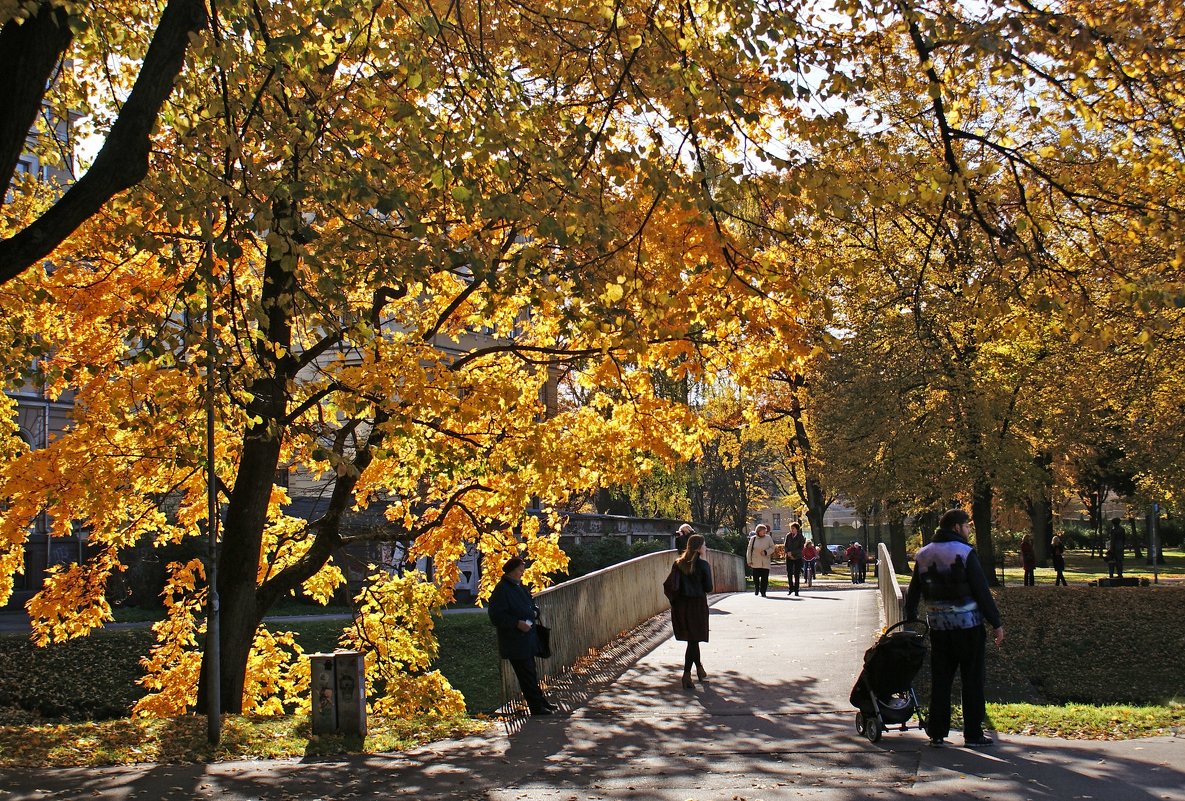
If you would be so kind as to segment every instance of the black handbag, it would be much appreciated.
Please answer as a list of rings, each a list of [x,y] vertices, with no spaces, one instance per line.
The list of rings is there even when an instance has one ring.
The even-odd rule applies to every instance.
[[[675,598],[681,594],[683,576],[677,565],[673,565],[670,572],[664,581],[663,586],[663,591],[669,602],[673,604]]]
[[[551,647],[551,629],[541,622],[537,620],[535,625],[536,637],[538,645],[537,656],[544,659],[550,658],[552,654]]]

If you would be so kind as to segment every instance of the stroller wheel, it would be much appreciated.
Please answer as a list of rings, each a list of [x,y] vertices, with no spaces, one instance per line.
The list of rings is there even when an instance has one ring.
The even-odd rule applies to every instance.
[[[855,722],[856,730],[859,735],[865,735],[866,731],[867,719],[862,711],[857,711],[855,718]]]
[[[882,733],[882,727],[879,721],[876,717],[869,717],[866,721],[865,729],[862,733],[870,742],[875,743],[881,739]]]

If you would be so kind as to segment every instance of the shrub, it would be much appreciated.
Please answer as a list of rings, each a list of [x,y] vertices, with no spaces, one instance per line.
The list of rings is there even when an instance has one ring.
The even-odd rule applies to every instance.
[[[670,549],[669,539],[665,538],[659,539],[649,539],[635,540],[630,547],[630,558],[634,558],[648,554]]]
[[[632,559],[630,548],[622,537],[598,537],[590,541],[571,545],[565,549],[570,561],[567,574],[553,577],[557,582],[586,575],[597,570]]]
[[[741,556],[745,556],[748,540],[747,534],[741,533],[726,533],[720,534],[710,533],[705,536],[705,542],[709,548],[723,552],[732,553]]]
[[[1178,518],[1163,518],[1159,521],[1158,530],[1158,537],[1162,548],[1179,548],[1185,540],[1185,521]]]

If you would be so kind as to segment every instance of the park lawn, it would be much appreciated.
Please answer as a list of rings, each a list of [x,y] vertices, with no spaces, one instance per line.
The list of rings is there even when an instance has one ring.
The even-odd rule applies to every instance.
[[[1154,567],[1146,563],[1146,558],[1135,559],[1129,551],[1124,561],[1124,576],[1146,579],[1151,583],[1160,581],[1171,583],[1185,580],[1185,551],[1178,550],[1164,551],[1165,564]],[[1091,557],[1087,550],[1066,551],[1066,568],[1064,572],[1069,584],[1084,583],[1109,577],[1108,565],[1099,557]],[[1023,585],[1023,573],[1019,552],[1012,551],[1004,553],[1004,586]],[[1036,568],[1034,575],[1037,585],[1054,585],[1056,571],[1050,566]]]
[[[141,693],[135,682],[140,674],[137,657],[145,652],[153,636],[147,628],[100,631],[86,638],[37,650],[23,634],[0,634],[0,770],[49,766],[199,761],[247,758],[273,758],[353,752],[377,753],[404,750],[427,742],[476,733],[491,725],[487,715],[502,704],[500,668],[493,630],[485,614],[450,614],[440,618],[438,668],[466,698],[469,716],[450,719],[397,720],[370,715],[365,742],[337,736],[312,737],[307,716],[225,716],[221,746],[212,749],[207,742],[205,716],[195,715],[162,720],[131,719],[125,714]],[[319,620],[272,622],[271,629],[292,629],[306,653],[333,650],[345,620],[328,618]],[[89,667],[79,672],[79,663]]]

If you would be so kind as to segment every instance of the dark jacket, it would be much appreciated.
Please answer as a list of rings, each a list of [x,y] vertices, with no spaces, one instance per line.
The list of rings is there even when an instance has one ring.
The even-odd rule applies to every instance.
[[[800,531],[796,534],[787,536],[784,545],[785,554],[787,559],[798,560],[802,558],[802,550],[805,544],[805,536]]]
[[[915,558],[915,568],[907,591],[905,614],[907,621],[916,619],[920,600],[924,597],[931,607],[930,624],[932,628],[971,628],[984,619],[994,628],[1001,626],[1001,616],[988,587],[986,576],[974,550],[964,538],[954,531],[940,530],[931,543],[919,550]],[[959,616],[963,618],[960,624],[937,622],[935,616],[936,612],[947,617],[949,623]]]
[[[709,615],[707,595],[713,591],[713,580],[710,566],[706,560],[697,557],[689,574],[681,574],[679,592],[672,600],[671,620],[676,640],[686,642],[707,642],[709,637]]]
[[[697,557],[693,564],[691,573],[682,575],[679,586],[679,596],[686,598],[703,598],[710,594],[713,588],[713,579],[710,565],[705,559]]]
[[[520,583],[503,577],[490,595],[487,609],[490,620],[496,629],[500,656],[507,659],[531,658],[538,654],[538,644],[534,625],[538,617],[539,610],[527,589]],[[523,633],[517,627],[517,622],[524,620],[531,622],[533,627]]]

